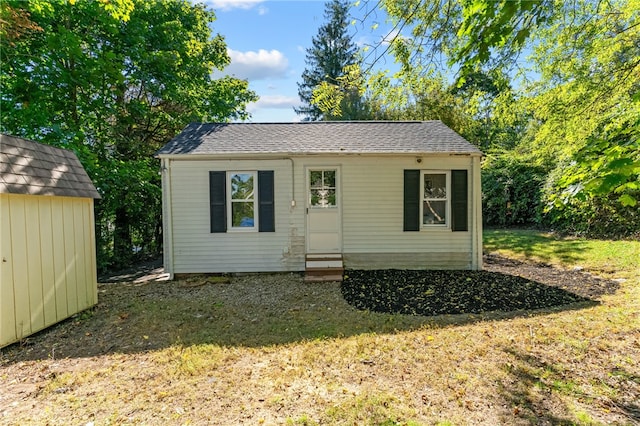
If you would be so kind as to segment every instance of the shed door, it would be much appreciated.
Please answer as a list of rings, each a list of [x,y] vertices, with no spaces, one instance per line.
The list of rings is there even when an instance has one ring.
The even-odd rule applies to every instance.
[[[341,221],[341,203],[339,181],[339,167],[328,167],[326,168],[308,168],[306,173],[307,201],[306,211],[307,215],[307,253],[340,253],[342,248]]]

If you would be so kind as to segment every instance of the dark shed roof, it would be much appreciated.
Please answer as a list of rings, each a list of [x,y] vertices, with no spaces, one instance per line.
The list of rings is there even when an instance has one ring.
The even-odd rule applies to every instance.
[[[267,123],[192,123],[156,153],[161,156],[180,154],[200,155],[209,154],[332,154],[362,154],[366,153],[393,154],[421,154],[436,153],[481,154],[480,150],[467,141],[440,121],[337,121],[333,122]]]
[[[92,198],[100,198],[99,194],[83,167],[74,153],[68,150],[54,147],[21,138],[0,134],[0,193],[62,196]]]

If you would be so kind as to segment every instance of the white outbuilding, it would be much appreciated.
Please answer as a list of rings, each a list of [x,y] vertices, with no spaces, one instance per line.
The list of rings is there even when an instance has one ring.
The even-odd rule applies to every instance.
[[[342,269],[482,269],[482,232],[480,171],[482,152],[440,121],[359,121],[349,122],[249,123],[192,123],[156,154],[161,160],[163,182],[164,270],[170,274],[290,271],[306,271],[309,278],[319,277],[340,278]]]

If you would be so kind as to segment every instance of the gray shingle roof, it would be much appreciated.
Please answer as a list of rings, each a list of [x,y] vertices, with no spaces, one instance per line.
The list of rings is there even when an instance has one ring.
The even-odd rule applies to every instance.
[[[71,151],[0,133],[0,193],[62,196],[92,198],[100,198],[99,194],[75,154]]]
[[[155,154],[158,155],[189,154],[194,155],[215,154],[219,155],[226,154],[357,154],[370,153],[389,154],[400,153],[418,154],[441,153],[482,154],[478,149],[440,121],[343,121],[337,122],[261,123],[192,123]]]

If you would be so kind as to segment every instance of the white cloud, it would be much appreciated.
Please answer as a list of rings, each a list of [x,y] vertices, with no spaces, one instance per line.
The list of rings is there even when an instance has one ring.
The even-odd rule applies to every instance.
[[[205,2],[215,10],[228,11],[235,9],[244,9],[246,10],[251,9],[255,6],[263,2],[265,0],[209,0]],[[262,7],[259,11],[260,15],[266,13],[266,8]]]
[[[372,45],[371,38],[372,37],[366,36],[362,36],[354,40],[355,43],[357,47],[361,48]]]
[[[378,36],[375,39],[369,35],[362,36],[356,39],[355,40],[355,44],[360,48],[378,49],[381,46],[386,46],[398,38],[404,38],[397,29],[396,29],[389,32],[385,35]]]
[[[302,120],[303,116],[296,114],[293,108],[301,106],[302,102],[296,97],[280,95],[263,95],[257,102],[247,105],[247,110],[251,115],[250,122],[297,122]]]
[[[252,51],[242,52],[228,49],[228,53],[232,63],[224,69],[224,74],[231,75],[242,79],[246,79],[250,81],[266,79],[285,78],[289,63],[287,58],[278,50],[268,50],[261,49],[257,52]]]
[[[265,109],[269,108],[276,109],[291,109],[294,107],[298,107],[302,105],[301,101],[298,97],[294,97],[281,95],[267,95],[259,97],[261,98],[256,102],[248,105],[248,110],[251,112],[260,109]]]
[[[385,45],[389,44],[397,38],[403,38],[402,34],[401,36],[398,30],[397,29],[389,32],[386,36],[382,37],[381,43]]]

